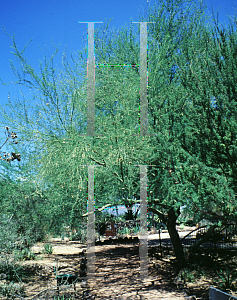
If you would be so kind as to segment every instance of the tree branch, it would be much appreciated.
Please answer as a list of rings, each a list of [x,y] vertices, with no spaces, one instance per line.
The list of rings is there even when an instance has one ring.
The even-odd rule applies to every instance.
[[[165,215],[154,208],[148,208],[148,211],[153,212],[155,214],[157,214],[162,221],[162,222],[166,224],[166,216]]]

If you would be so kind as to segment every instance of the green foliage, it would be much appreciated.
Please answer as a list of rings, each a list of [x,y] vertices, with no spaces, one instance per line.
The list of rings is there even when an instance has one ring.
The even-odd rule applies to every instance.
[[[230,272],[227,268],[227,270],[220,270],[220,272],[217,272],[218,276],[219,276],[219,280],[214,280],[216,281],[218,285],[221,290],[226,291],[230,290],[235,291],[237,287],[236,286],[236,280],[237,276],[236,271],[234,274],[230,274]]]
[[[185,269],[181,270],[178,276],[183,283],[185,284],[187,282],[194,282],[195,278],[195,275],[188,269]]]
[[[81,225],[77,227],[77,231],[76,233],[72,233],[72,236],[69,238],[73,241],[79,241],[84,244],[85,242],[86,244],[87,238],[87,234],[86,225]]]
[[[64,299],[64,295],[61,297],[59,297],[55,298],[54,296],[54,300],[71,300],[71,298],[66,299],[65,297]]]
[[[25,147],[25,163],[22,167],[23,177],[28,180],[24,183],[5,181],[2,201],[4,213],[13,214],[18,233],[32,241],[34,236],[40,240],[47,231],[60,234],[64,225],[69,224],[73,229],[83,225],[83,216],[87,211],[88,165],[94,164],[94,183],[95,207],[104,206],[112,201],[114,205],[123,204],[131,207],[136,199],[140,199],[140,172],[139,165],[148,165],[148,199],[149,207],[166,226],[176,223],[182,205],[186,205],[188,215],[194,221],[203,217],[218,220],[236,220],[237,216],[236,204],[237,175],[235,162],[237,158],[236,92],[236,48],[237,34],[231,26],[228,31],[206,24],[205,7],[202,2],[179,0],[163,0],[149,9],[146,16],[139,19],[149,21],[148,32],[148,69],[149,75],[148,96],[148,113],[149,131],[147,136],[139,136],[140,75],[138,68],[123,67],[124,64],[139,64],[139,29],[130,23],[129,29],[124,27],[119,30],[110,30],[108,22],[95,30],[95,54],[96,58],[95,95],[95,136],[86,136],[86,104],[87,80],[85,49],[74,58],[72,66],[63,56],[63,68],[55,72],[53,61],[58,49],[51,57],[45,57],[44,64],[40,62],[40,71],[38,75],[24,56],[24,51],[19,50],[13,37],[13,48],[20,67],[11,66],[19,83],[29,88],[33,94],[32,101],[23,99],[15,104],[9,99],[8,110],[1,107],[2,122],[9,119],[20,135]],[[97,65],[104,63],[116,65],[113,69]]]
[[[18,237],[19,237],[17,233],[17,225],[16,223],[10,215],[2,214],[0,220],[0,229],[1,227],[0,234],[0,252],[9,253],[11,253],[15,247],[15,243]]]
[[[117,234],[122,235],[129,235],[131,232],[129,228],[127,227],[125,227],[117,232],[119,233]]]
[[[133,227],[132,230],[133,233],[136,234],[140,232],[140,226],[137,225]]]
[[[21,278],[24,273],[24,269],[23,266],[18,265],[15,260],[10,260],[8,256],[1,254],[0,259],[0,273],[5,275],[7,281],[12,281],[17,282],[21,281]]]
[[[1,214],[1,218],[3,222],[6,216],[11,216],[11,220],[9,224],[6,229],[9,228],[11,232],[14,227],[15,236],[16,240],[25,240],[25,243],[29,246],[34,242],[42,239],[45,237],[50,220],[47,217],[47,210],[45,213],[45,210],[47,203],[46,199],[37,189],[32,187],[28,182],[24,183],[16,182],[12,180],[2,180],[0,183],[3,188],[3,194],[1,200],[2,204],[1,205],[2,209]]]
[[[5,283],[0,285],[0,292],[2,295],[7,297],[7,299],[16,299],[16,296],[20,297],[24,297],[25,295],[25,287],[21,284],[19,284],[11,282],[9,283]]]
[[[126,226],[119,230],[118,233],[120,235],[128,235],[133,233],[136,234],[140,232],[140,226],[138,225],[136,225],[131,228],[131,229]]]
[[[20,261],[31,260],[35,260],[35,257],[36,259],[35,253],[31,252],[32,251],[26,248],[25,248],[21,250],[14,250],[13,253],[15,259]]]
[[[222,215],[224,219],[232,220],[236,219],[235,209],[234,208],[235,204],[236,175],[235,168],[232,163],[236,156],[236,140],[234,137],[237,131],[236,123],[233,119],[236,112],[235,97],[236,91],[232,83],[236,81],[236,70],[230,66],[235,65],[235,49],[230,53],[229,49],[233,47],[233,42],[237,40],[237,36],[231,29],[227,30],[222,30],[216,21],[213,31],[207,27],[203,30],[202,36],[192,43],[188,51],[184,51],[184,58],[189,66],[181,69],[180,79],[183,83],[181,86],[186,88],[189,92],[189,100],[183,112],[183,119],[178,123],[181,125],[180,134],[180,141],[184,154],[187,158],[186,162],[182,162],[179,172],[180,176],[185,176],[189,184],[186,189],[194,204],[195,212],[199,209],[207,211],[206,216],[210,218]]]
[[[43,253],[50,254],[54,253],[53,252],[52,244],[48,243],[46,243],[45,245],[44,243],[44,248],[42,252]]]
[[[186,284],[187,282],[191,283],[196,281],[198,279],[203,276],[205,276],[205,273],[203,269],[198,264],[194,263],[195,264],[191,263],[193,264],[188,266],[190,267],[184,268],[181,270],[176,278],[177,280],[183,282],[181,283]]]

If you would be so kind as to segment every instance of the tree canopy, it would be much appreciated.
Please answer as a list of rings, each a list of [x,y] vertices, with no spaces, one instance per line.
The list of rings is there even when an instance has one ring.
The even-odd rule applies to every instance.
[[[236,34],[232,23],[228,30],[220,29],[217,21],[214,28],[206,22],[205,8],[201,2],[179,0],[169,1],[164,0],[150,8],[146,16],[140,16],[140,21],[155,22],[148,25],[148,106],[149,136],[139,136],[139,106],[140,102],[139,87],[140,76],[139,67],[139,28],[133,23],[118,30],[111,30],[108,22],[95,31],[95,54],[96,58],[95,81],[95,136],[86,136],[86,100],[87,94],[86,49],[80,51],[71,64],[63,57],[62,70],[54,68],[54,57],[57,52],[40,64],[40,75],[36,73],[24,56],[24,51],[19,50],[13,37],[14,53],[21,67],[12,66],[19,83],[32,89],[32,99],[23,99],[16,104],[9,102],[10,111],[2,109],[2,119],[8,120],[21,135],[21,142],[28,146],[27,170],[31,169],[31,178],[29,182],[33,183],[49,202],[49,214],[53,216],[60,215],[60,220],[74,224],[86,213],[87,203],[87,165],[95,165],[95,206],[103,206],[109,203],[131,206],[140,199],[140,182],[139,165],[148,165],[148,194],[149,210],[158,215],[169,231],[180,267],[185,264],[185,258],[175,225],[180,212],[180,207],[185,205],[191,217],[197,222],[204,217],[220,223],[236,222],[236,87]]]

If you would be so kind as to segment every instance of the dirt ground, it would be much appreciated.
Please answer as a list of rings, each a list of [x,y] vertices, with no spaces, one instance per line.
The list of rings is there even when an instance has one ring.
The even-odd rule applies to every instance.
[[[96,246],[96,275],[92,287],[97,299],[148,299],[185,299],[183,294],[170,288],[169,284],[164,281],[162,283],[162,276],[156,276],[150,272],[148,281],[141,280],[139,274],[139,245],[121,245],[114,245]],[[150,280],[155,280],[153,286]]]
[[[95,269],[96,273],[93,281],[89,281],[88,299],[117,299],[121,300],[130,299],[164,299],[185,300],[185,294],[177,290],[175,285],[171,286],[169,281],[167,281],[160,275],[157,276],[155,266],[151,261],[149,264],[149,277],[148,281],[144,281],[140,280],[139,271],[139,244],[126,244],[95,246],[96,260]],[[26,292],[29,297],[26,299],[31,299],[36,294],[42,290],[56,285],[55,274],[53,270],[55,263],[55,258],[59,259],[59,272],[68,273],[74,273],[78,271],[79,265],[78,255],[86,246],[76,242],[68,242],[57,239],[52,239],[53,253],[48,255],[42,255],[44,260],[27,261],[21,263],[37,269],[37,265],[42,271],[38,275],[35,282],[31,279],[30,284],[26,286]],[[31,249],[36,253],[40,253],[42,248],[43,244],[37,244]],[[82,295],[81,283],[77,283],[76,288]]]
[[[24,284],[26,289],[26,296],[24,299],[30,300],[37,299],[63,299],[61,295],[64,295],[64,300],[81,299],[115,299],[119,300],[148,299],[171,299],[175,300],[194,299],[204,300],[208,299],[208,290],[210,285],[213,285],[213,279],[215,275],[215,270],[209,277],[202,276],[193,282],[188,282],[183,285],[177,278],[175,257],[172,256],[172,252],[164,252],[162,257],[155,257],[151,255],[151,248],[149,251],[148,281],[141,281],[139,274],[139,243],[127,244],[115,244],[99,246],[95,246],[96,261],[95,266],[95,275],[94,279],[89,281],[87,287],[84,282],[76,282],[76,293],[72,287],[58,292],[61,297],[56,297],[56,293],[55,264],[55,259],[58,259],[58,273],[74,274],[78,272],[80,267],[79,262],[79,258],[80,254],[87,246],[75,241],[63,241],[58,238],[53,238],[49,240],[53,247],[53,254],[42,254],[43,243],[39,243],[33,246],[31,251],[35,252],[39,259],[40,255],[43,259],[25,261],[19,263],[27,267],[28,273],[24,280]],[[187,298],[188,295],[196,295],[196,298]]]

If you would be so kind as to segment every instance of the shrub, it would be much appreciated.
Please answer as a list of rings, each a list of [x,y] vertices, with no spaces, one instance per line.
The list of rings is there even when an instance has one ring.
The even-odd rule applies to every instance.
[[[44,250],[41,252],[48,254],[52,254],[53,253],[52,244],[47,243],[45,244],[44,245]]]
[[[3,257],[3,255],[1,255],[0,266],[0,273],[4,276],[7,281],[12,281],[19,282],[21,279],[22,274],[24,274],[24,270],[23,266],[21,266],[15,263],[15,261],[10,261],[8,257],[7,256]]]
[[[194,282],[195,278],[194,274],[189,270],[188,269],[184,269],[182,270],[181,270],[178,276],[183,283],[185,284],[187,282]]]
[[[17,295],[18,296],[24,297],[25,295],[25,289],[23,285],[21,284],[19,284],[11,282],[9,283],[7,283],[0,285],[0,293],[4,296],[5,296],[9,299],[15,299]]]
[[[75,234],[72,235],[71,240],[74,241],[80,241],[82,243],[86,243],[87,239],[87,234],[86,230],[83,229],[81,230]]]
[[[79,241],[84,244],[85,242],[86,244],[87,238],[87,225],[85,224],[81,224],[77,226],[75,234],[73,231],[71,238],[70,236],[70,240],[75,241]]]
[[[118,234],[119,233],[121,235],[125,235],[130,234],[130,229],[127,227],[122,228],[124,229],[119,230]]]
[[[236,289],[235,283],[234,283],[236,280],[236,273],[235,276],[230,274],[229,270],[227,269],[226,271],[220,270],[220,274],[218,271],[217,273],[219,277],[219,280],[215,280],[219,286],[223,291],[228,291],[230,290],[235,291]]]
[[[132,228],[132,230],[134,234],[139,233],[140,230],[140,226],[136,225],[136,226]]]
[[[15,242],[18,238],[16,226],[15,222],[12,219],[9,215],[2,214],[0,217],[0,252],[9,253],[11,253],[15,247]]]
[[[14,250],[13,253],[15,259],[18,260],[23,260],[21,261],[28,260],[34,260],[36,256],[35,257],[35,253],[31,252],[32,251],[27,248],[25,248],[21,250]]]

